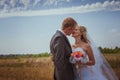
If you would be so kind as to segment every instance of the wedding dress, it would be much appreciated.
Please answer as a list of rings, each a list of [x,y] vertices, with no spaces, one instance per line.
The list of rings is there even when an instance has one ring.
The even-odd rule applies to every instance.
[[[90,66],[86,65],[83,64],[82,66],[82,63],[78,69],[76,69],[75,65],[73,69],[74,69],[75,76],[75,80],[118,80],[118,79],[114,72],[110,66],[107,61],[99,50],[96,46],[92,40],[87,33],[87,37],[90,42],[91,47],[93,51],[93,53],[95,60],[95,65]],[[76,48],[72,47],[72,50],[73,52],[78,51],[82,52],[84,55],[83,59],[85,62],[89,61],[88,55],[87,54],[82,48],[78,47]]]
[[[99,71],[101,70],[95,70],[97,69],[93,67],[95,66],[80,65],[80,68],[76,69],[74,66],[75,80],[109,80]],[[84,59],[88,61],[89,60],[87,55],[83,49],[79,47],[75,48],[73,48],[73,52],[78,51],[82,52],[84,56]]]

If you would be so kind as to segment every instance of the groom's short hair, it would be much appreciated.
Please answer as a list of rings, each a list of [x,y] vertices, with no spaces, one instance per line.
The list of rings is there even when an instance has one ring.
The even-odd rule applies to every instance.
[[[77,23],[73,18],[69,17],[68,17],[65,19],[64,20],[62,24],[62,30],[64,30],[66,28],[71,27],[72,28],[77,25]]]

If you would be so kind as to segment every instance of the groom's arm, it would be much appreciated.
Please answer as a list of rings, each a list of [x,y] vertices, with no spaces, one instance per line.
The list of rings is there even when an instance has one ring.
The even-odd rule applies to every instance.
[[[56,67],[60,69],[64,67],[63,64],[64,66],[64,62],[65,52],[64,48],[65,50],[64,46],[64,42],[62,38],[61,37],[57,37],[55,41],[54,50],[55,50],[54,59],[54,60]]]

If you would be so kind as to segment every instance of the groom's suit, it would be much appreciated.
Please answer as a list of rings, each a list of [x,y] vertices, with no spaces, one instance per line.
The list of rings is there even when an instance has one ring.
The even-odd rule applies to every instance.
[[[72,53],[71,47],[67,38],[61,31],[57,31],[52,38],[50,44],[50,49],[53,56],[54,62],[54,80],[74,80],[74,74],[73,70],[72,65],[69,61],[70,54]]]

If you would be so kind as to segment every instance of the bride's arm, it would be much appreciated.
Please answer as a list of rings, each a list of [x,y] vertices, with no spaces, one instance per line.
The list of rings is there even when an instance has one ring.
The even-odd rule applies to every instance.
[[[88,55],[89,60],[90,61],[86,62],[86,66],[87,65],[91,66],[95,64],[95,60],[91,46],[88,44],[86,46],[86,52]]]

